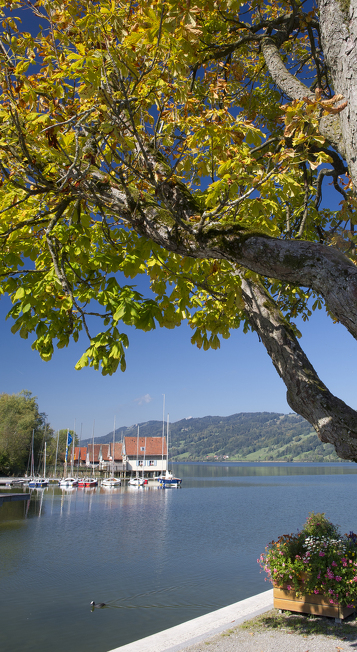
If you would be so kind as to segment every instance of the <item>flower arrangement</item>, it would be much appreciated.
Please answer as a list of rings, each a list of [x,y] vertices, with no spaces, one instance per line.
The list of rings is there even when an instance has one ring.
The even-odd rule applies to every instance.
[[[272,541],[257,561],[274,585],[287,588],[296,592],[297,597],[312,594],[320,594],[332,604],[354,608],[357,604],[357,535],[351,531],[348,535],[341,535],[338,528],[327,519],[324,513],[310,513],[303,529],[296,534],[283,535],[276,541]]]

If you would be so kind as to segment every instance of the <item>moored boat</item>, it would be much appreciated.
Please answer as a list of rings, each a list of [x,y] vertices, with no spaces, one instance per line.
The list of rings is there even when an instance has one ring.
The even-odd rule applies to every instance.
[[[113,475],[113,477],[107,478],[102,481],[101,486],[106,487],[117,487],[121,486],[121,481],[119,478],[115,478]]]
[[[86,479],[85,480],[85,487],[94,487],[98,486],[98,480],[94,478],[88,478]]]
[[[76,478],[70,477],[68,477],[63,479],[59,482],[59,486],[64,487],[74,487],[78,486],[78,481]]]
[[[182,479],[176,477],[172,475],[173,474],[169,472],[165,474],[167,475],[162,475],[156,478],[159,484],[162,488],[178,488],[182,483]]]
[[[135,487],[143,486],[145,483],[144,479],[140,477],[132,477],[134,478],[130,478],[128,484],[131,486],[137,486]]]
[[[169,468],[169,414],[167,420],[167,449],[166,472],[157,477],[156,479],[158,483],[161,488],[176,488],[180,487],[182,483],[182,479],[173,476],[172,472],[168,470]]]
[[[47,479],[38,477],[39,478],[33,478],[28,482],[28,486],[31,488],[36,488],[47,487],[49,483]]]

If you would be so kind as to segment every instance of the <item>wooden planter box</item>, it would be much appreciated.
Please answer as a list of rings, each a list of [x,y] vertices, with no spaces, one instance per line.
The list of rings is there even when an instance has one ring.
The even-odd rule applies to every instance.
[[[332,617],[339,619],[343,619],[355,612],[355,608],[342,607],[338,605],[333,605],[324,597],[320,594],[314,594],[297,597],[295,591],[277,587],[274,586],[273,590],[274,602],[274,607],[278,609],[302,613]]]

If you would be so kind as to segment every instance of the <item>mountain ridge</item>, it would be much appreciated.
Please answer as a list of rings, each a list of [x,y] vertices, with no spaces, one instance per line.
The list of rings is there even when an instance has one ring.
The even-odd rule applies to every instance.
[[[170,461],[199,461],[294,461],[331,462],[342,461],[336,454],[332,445],[321,442],[310,424],[300,416],[294,413],[287,414],[271,412],[242,412],[225,417],[208,415],[204,417],[188,417],[170,424]],[[116,442],[125,436],[137,436],[138,425],[141,437],[149,437],[162,436],[163,428],[162,421],[152,420],[115,429]],[[108,443],[112,441],[114,431],[95,439],[96,443]],[[92,442],[91,438],[82,441],[82,446]]]

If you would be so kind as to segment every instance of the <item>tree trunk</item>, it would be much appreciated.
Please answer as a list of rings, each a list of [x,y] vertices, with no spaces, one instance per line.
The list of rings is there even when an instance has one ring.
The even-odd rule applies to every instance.
[[[338,455],[342,458],[357,461],[357,412],[331,393],[320,379],[299,344],[291,328],[278,309],[275,303],[263,287],[246,279],[242,278],[242,293],[250,323],[261,339],[278,373],[283,380],[287,388],[287,401],[292,409],[309,421],[317,433],[321,441],[333,444]]]
[[[345,154],[346,159],[355,190],[357,186],[357,47],[357,0],[319,0],[320,22],[322,42],[324,54],[332,80],[335,93],[342,94],[347,102],[347,106],[339,115]]]

